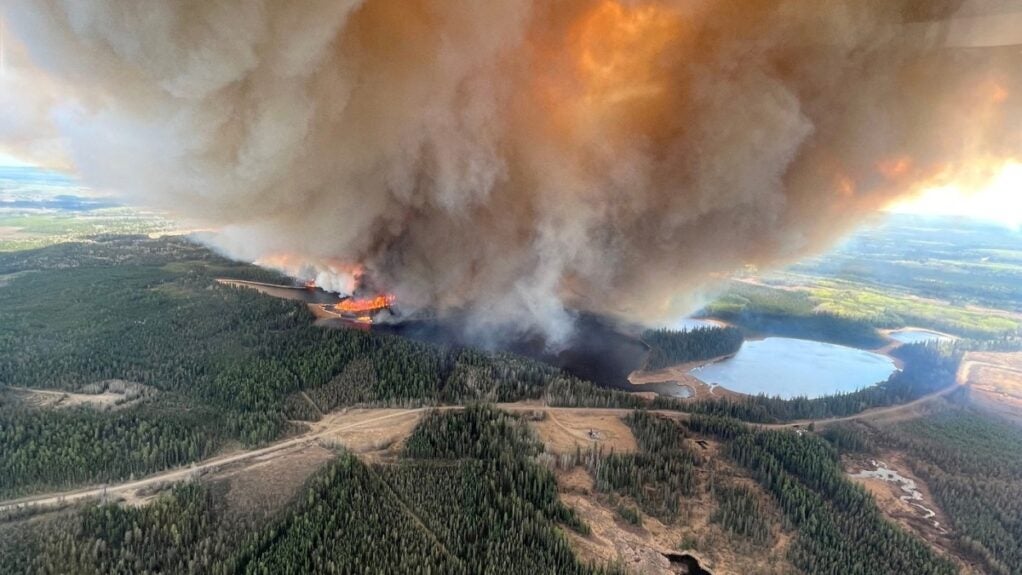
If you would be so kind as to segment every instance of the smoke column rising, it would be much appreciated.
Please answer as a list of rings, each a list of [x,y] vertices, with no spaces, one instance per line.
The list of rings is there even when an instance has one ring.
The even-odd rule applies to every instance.
[[[479,330],[500,326],[542,333],[555,342],[569,336],[568,307],[650,318],[686,311],[712,278],[745,264],[776,265],[822,249],[865,216],[919,185],[1018,156],[1022,146],[1019,93],[1022,61],[1018,47],[954,48],[943,23],[963,2],[908,0],[633,0],[487,0],[159,1],[12,0],[5,10],[9,33],[18,36],[47,81],[61,83],[60,114],[26,105],[24,113],[66,142],[70,164],[92,184],[219,230],[213,245],[238,258],[340,263],[395,293],[404,308],[464,309]],[[341,272],[342,286],[355,276]]]

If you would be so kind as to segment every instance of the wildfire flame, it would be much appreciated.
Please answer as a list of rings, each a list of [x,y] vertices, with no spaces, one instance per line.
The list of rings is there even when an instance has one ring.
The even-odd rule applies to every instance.
[[[341,312],[363,315],[392,307],[396,299],[394,295],[386,294],[370,298],[349,298],[342,301],[336,305],[336,309]]]

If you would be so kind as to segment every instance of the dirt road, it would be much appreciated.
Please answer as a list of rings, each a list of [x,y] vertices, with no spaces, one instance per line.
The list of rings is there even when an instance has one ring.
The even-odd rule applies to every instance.
[[[314,423],[306,433],[260,448],[220,456],[192,464],[188,467],[169,470],[142,479],[107,485],[102,485],[0,502],[0,513],[25,506],[52,506],[95,498],[108,497],[117,498],[134,496],[141,490],[179,482],[234,464],[264,459],[298,446],[329,437],[340,432],[365,426],[385,420],[398,418],[433,409],[425,408],[385,410],[385,414],[352,422],[341,416]],[[848,416],[812,421],[808,420],[774,424],[759,424],[755,426],[766,429],[780,429],[808,425],[811,421],[818,428],[832,423],[885,416],[907,411],[952,392],[967,382],[970,370],[981,362],[970,361],[962,363],[957,384],[905,404],[875,409]],[[515,412],[542,411],[555,418],[561,413],[583,416],[588,413],[594,414],[626,416],[634,410],[621,408],[569,407],[551,407],[536,402],[497,404],[500,409]],[[676,411],[654,410],[659,415],[678,420],[687,420],[691,414]],[[463,409],[458,406],[447,406],[439,409]]]
[[[195,463],[188,467],[175,469],[159,473],[142,479],[115,484],[95,486],[55,493],[21,498],[0,503],[0,512],[6,511],[27,505],[38,506],[53,506],[92,498],[111,497],[134,494],[140,490],[183,481],[205,472],[213,471],[223,466],[260,458],[320,439],[339,432],[384,420],[401,417],[413,413],[424,411],[426,407],[416,409],[396,409],[387,414],[372,418],[349,423],[339,422],[335,425],[315,426],[307,433],[275,443],[265,447],[221,456]]]

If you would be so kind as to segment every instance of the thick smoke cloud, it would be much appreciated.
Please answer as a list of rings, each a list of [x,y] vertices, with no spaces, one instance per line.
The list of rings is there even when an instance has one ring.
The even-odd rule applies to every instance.
[[[26,0],[9,2],[6,19],[41,68],[75,98],[74,113],[57,123],[77,170],[90,182],[219,230],[214,244],[236,257],[315,264],[317,273],[336,270],[348,286],[357,266],[378,286],[394,292],[404,308],[465,309],[479,328],[498,323],[541,332],[555,340],[567,336],[566,308],[582,308],[646,318],[684,311],[714,278],[745,264],[775,265],[817,250],[915,184],[1016,156],[1022,147],[1019,49],[949,47],[947,18],[959,8],[960,1],[886,0],[619,0],[507,0],[139,1]]]

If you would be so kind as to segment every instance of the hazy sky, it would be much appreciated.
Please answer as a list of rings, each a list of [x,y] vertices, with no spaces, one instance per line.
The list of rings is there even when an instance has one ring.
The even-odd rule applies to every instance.
[[[889,207],[890,211],[909,213],[964,216],[992,221],[1016,228],[1022,227],[1022,163],[1009,162],[988,182],[974,186],[952,184],[927,189],[917,196],[900,201]]]
[[[0,90],[0,163],[18,160],[74,173],[99,193],[116,193],[126,204],[167,211],[181,223],[216,230],[209,243],[232,257],[335,276],[349,290],[388,291],[410,308],[467,309],[485,334],[494,321],[563,338],[570,328],[566,309],[580,308],[632,317],[674,315],[697,306],[700,293],[741,265],[781,266],[825,249],[883,210],[979,217],[1017,227],[1022,221],[1022,0],[954,1],[767,0],[736,5],[723,0],[490,0],[476,3],[429,0],[222,0],[136,1],[0,0],[6,18]]]

